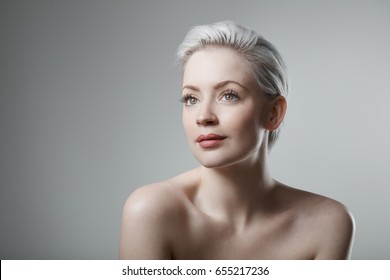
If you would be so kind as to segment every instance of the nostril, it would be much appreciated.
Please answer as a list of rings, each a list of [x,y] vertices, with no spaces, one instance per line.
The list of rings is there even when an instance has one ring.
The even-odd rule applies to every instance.
[[[214,125],[218,123],[218,120],[215,115],[210,115],[212,116],[204,117],[197,118],[196,123],[198,125]]]

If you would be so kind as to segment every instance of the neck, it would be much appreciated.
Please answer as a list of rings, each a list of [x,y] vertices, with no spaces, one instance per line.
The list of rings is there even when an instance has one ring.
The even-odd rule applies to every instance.
[[[268,200],[267,195],[273,187],[274,182],[269,173],[267,163],[267,153],[263,151],[259,151],[259,155],[254,158],[250,158],[236,164],[217,168],[212,168],[200,167],[200,174],[201,181],[198,196],[198,200],[200,208],[209,215],[229,223],[240,223],[239,227],[244,226],[249,220],[253,213],[266,205]]]

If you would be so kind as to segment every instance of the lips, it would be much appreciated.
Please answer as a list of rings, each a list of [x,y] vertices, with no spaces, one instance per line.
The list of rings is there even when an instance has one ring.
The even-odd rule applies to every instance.
[[[223,142],[226,137],[227,136],[223,136],[216,134],[208,134],[206,135],[200,135],[196,140],[202,148],[211,148],[216,146]]]

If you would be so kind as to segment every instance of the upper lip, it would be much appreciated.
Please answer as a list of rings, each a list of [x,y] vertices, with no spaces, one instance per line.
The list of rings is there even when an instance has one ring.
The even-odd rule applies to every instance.
[[[222,140],[226,138],[226,136],[222,136],[217,134],[209,134],[205,135],[201,134],[203,135],[199,135],[196,141],[199,142],[210,140]]]

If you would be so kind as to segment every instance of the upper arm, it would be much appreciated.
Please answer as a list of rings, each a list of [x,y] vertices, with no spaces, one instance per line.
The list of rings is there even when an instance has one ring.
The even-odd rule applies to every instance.
[[[342,205],[337,203],[330,206],[326,209],[324,209],[324,214],[318,226],[318,231],[320,236],[318,253],[315,259],[330,259],[334,260],[341,259],[349,259],[351,253],[355,227],[354,220],[352,214]]]
[[[170,232],[169,222],[166,211],[167,205],[167,200],[165,196],[160,194],[162,191],[154,187],[144,187],[135,191],[127,200],[123,209],[121,230],[120,243],[120,259],[167,259],[171,258],[169,239]]]

